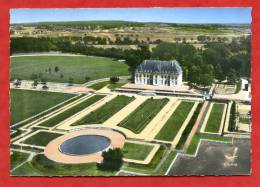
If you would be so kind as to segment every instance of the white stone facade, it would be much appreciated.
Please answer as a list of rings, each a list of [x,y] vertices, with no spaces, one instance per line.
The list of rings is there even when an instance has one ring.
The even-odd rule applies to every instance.
[[[134,79],[135,84],[155,85],[160,86],[178,86],[182,85],[182,71],[179,65],[176,61],[144,61],[137,69],[135,73],[135,81]],[[162,66],[161,62],[162,63],[164,64]]]

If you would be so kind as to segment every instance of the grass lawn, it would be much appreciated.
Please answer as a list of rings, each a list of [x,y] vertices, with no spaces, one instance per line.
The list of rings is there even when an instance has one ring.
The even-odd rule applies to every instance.
[[[101,99],[105,97],[105,95],[95,95],[78,104],[57,115],[47,120],[40,124],[40,126],[51,127],[52,127],[56,125],[66,119],[82,110],[96,102]]]
[[[29,156],[29,154],[27,153],[15,151],[11,151],[14,153],[11,155],[10,165],[10,169],[12,169],[16,167],[25,161],[26,161]]]
[[[134,100],[134,97],[130,97],[122,95],[120,95],[105,104],[99,108],[94,111],[90,112],[89,114],[82,118],[78,121],[73,124],[74,126],[78,125],[91,124],[98,124],[102,123],[108,119],[124,107],[128,104],[133,100]]]
[[[137,172],[147,174],[152,174],[154,170],[160,162],[163,157],[164,154],[166,149],[162,146],[160,146],[160,147],[149,164],[144,164],[128,163],[124,164],[122,169],[128,171]]]
[[[29,144],[39,146],[45,146],[52,140],[60,136],[62,136],[62,134],[46,132],[45,131],[41,131],[37,133],[23,141],[22,142],[22,143],[27,144]]]
[[[182,101],[165,124],[156,136],[155,139],[166,141],[173,141],[173,140],[179,131],[182,125],[186,119],[188,115],[194,104],[194,102],[190,102]]]
[[[113,61],[112,59],[100,57],[76,56],[26,56],[22,57],[15,57],[11,58],[10,69],[10,74],[11,78],[19,78],[27,80],[31,79],[32,74],[36,74],[46,79],[47,82],[69,82],[69,78],[72,77],[75,83],[83,83],[88,81],[107,77],[116,76],[122,76],[129,75],[128,67],[125,63],[117,61]],[[54,70],[56,65],[60,71],[56,72]],[[51,68],[51,72],[48,72],[49,68]],[[85,78],[88,77],[88,80]]]
[[[10,92],[10,102],[11,124],[14,124],[25,119],[37,114],[43,111],[75,96],[75,95],[71,94],[59,93],[47,92],[35,91],[23,90],[11,89]]]
[[[114,89],[122,86],[127,83],[112,83],[109,81],[105,81],[103,82],[97,83],[90,86],[88,87],[94,89],[94,90],[98,90],[106,86],[108,86],[109,89]]]
[[[124,158],[128,159],[141,160],[145,160],[146,158],[149,154],[153,148],[153,146],[151,145],[142,144],[126,142],[124,145],[123,150]]]
[[[20,123],[14,127],[11,128],[14,130],[18,130],[19,132],[19,128],[20,128],[25,125],[34,121],[52,112],[69,104],[70,103],[71,103],[85,96],[85,94],[80,94],[82,95],[78,95],[68,100],[65,100],[67,101],[61,103],[50,109],[46,110],[40,114],[38,114],[32,118],[29,119],[24,121],[25,122]],[[17,134],[16,132],[15,134]]]
[[[157,172],[152,175],[155,175],[160,176],[164,175],[172,162],[176,155],[176,151],[172,150],[169,154],[167,158],[166,159],[159,168]]]
[[[203,103],[199,103],[194,113],[193,114],[193,115],[188,124],[184,130],[178,143],[176,146],[176,149],[182,149],[191,131],[193,127],[194,126],[199,114],[202,107]]]
[[[214,103],[210,114],[206,125],[205,131],[207,132],[218,133],[219,131],[219,129],[221,124],[222,114],[223,116],[224,108],[225,104],[215,103]]]
[[[168,101],[169,100],[165,98],[163,99],[155,99],[152,98],[148,99],[143,103],[135,110],[126,117],[123,121],[119,123],[119,126],[126,128],[130,130],[135,133],[140,133],[146,126],[158,113],[166,104]]]
[[[219,141],[227,142],[231,141],[231,138],[229,137],[217,136],[209,134],[206,134],[196,133],[193,137],[190,143],[188,148],[187,149],[187,153],[190,154],[195,154],[195,152],[197,148],[198,144],[200,140],[201,139],[205,139]]]
[[[20,176],[111,176],[115,174],[115,172],[107,172],[98,170],[95,163],[79,164],[62,164],[54,162],[45,157],[43,154],[40,154],[35,156],[32,160],[32,161],[28,162],[14,171],[11,175]]]

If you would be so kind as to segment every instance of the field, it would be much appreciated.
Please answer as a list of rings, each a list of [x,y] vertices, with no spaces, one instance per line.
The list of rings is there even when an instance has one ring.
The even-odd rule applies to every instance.
[[[120,110],[134,99],[134,97],[130,97],[121,95],[122,96],[118,96],[112,100],[108,102],[107,103],[96,110],[90,113],[72,125],[94,124],[98,124],[102,123],[112,116],[117,112]]]
[[[160,140],[169,141],[173,141],[173,140],[177,134],[183,123],[186,119],[188,115],[194,104],[194,102],[188,102],[182,101],[178,107],[176,109],[172,115],[168,120],[166,123],[156,136],[155,138]]]
[[[113,61],[112,59],[99,57],[77,56],[28,56],[24,57],[17,57],[11,58],[10,73],[12,79],[18,78],[26,80],[31,80],[35,75],[41,78],[43,78],[48,82],[69,82],[69,79],[72,78],[74,83],[83,83],[92,80],[114,76],[120,76],[129,75],[128,67],[125,63],[117,61]],[[58,67],[58,72],[55,71],[55,67]]]
[[[91,97],[76,105],[57,115],[47,120],[40,124],[41,125],[39,126],[50,127],[54,126],[60,122],[61,122],[71,116],[79,112],[89,106],[106,96],[102,95],[93,95],[95,96]]]
[[[155,99],[151,98],[149,99],[148,99],[143,103],[134,111],[126,117],[123,121],[119,123],[119,126],[126,128],[134,132],[135,133],[140,133],[146,126],[158,113],[168,101],[168,99]]]
[[[153,146],[151,145],[142,144],[126,142],[124,145],[123,150],[124,158],[138,160],[145,160],[145,159],[149,154],[153,148]]]
[[[62,135],[63,134],[55,133],[51,132],[53,133],[41,131],[28,138],[24,141],[22,141],[22,143],[34,145],[39,146],[45,146],[52,140]]]
[[[206,125],[205,131],[207,132],[218,133],[219,131],[220,126],[224,108],[225,105],[224,104],[220,104],[214,103],[209,117]]]
[[[58,93],[45,92],[35,91],[21,90],[11,89],[10,94],[10,98],[11,102],[10,106],[11,120],[11,124],[13,124],[23,120],[37,114],[54,106],[62,102],[75,96],[75,95],[70,94]]]

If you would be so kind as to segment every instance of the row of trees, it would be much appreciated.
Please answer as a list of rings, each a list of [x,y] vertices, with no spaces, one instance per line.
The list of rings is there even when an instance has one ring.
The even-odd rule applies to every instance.
[[[183,71],[183,77],[186,81],[200,85],[206,86],[211,84],[215,79],[222,81],[226,79],[232,83],[236,82],[239,77],[250,77],[251,61],[251,38],[247,37],[239,41],[233,41],[229,44],[216,42],[214,43],[210,43],[205,45],[205,50],[197,49],[193,46],[189,44],[185,44],[163,43],[154,48],[151,55],[151,59],[167,60],[171,60],[175,59],[179,62],[182,67]]]
[[[55,38],[42,38],[38,39],[34,38],[12,38],[11,43],[11,53],[20,52],[30,52],[49,51],[53,50],[71,53],[78,53],[88,55],[108,57],[118,59],[125,59],[130,71],[134,72],[137,66],[145,59],[172,60],[177,60],[182,67],[184,80],[199,85],[205,86],[210,85],[216,79],[221,81],[227,79],[231,82],[235,82],[240,77],[250,77],[251,63],[251,37],[245,37],[238,40],[234,40],[230,43],[224,43],[218,42],[208,43],[204,46],[205,50],[197,49],[192,45],[183,43],[160,43],[150,52],[148,45],[140,44],[137,49],[130,49],[126,50],[115,48],[110,48],[106,49],[102,48],[97,48],[83,45],[78,43],[74,44],[68,40],[63,38],[59,40]],[[59,69],[58,67],[54,71],[58,73]]]

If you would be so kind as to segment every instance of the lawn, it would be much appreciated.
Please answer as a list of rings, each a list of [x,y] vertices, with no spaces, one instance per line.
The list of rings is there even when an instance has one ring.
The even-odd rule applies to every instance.
[[[146,158],[152,150],[154,146],[153,145],[143,144],[134,143],[126,142],[124,145],[123,150],[124,158],[128,159],[141,160],[145,160]]]
[[[160,147],[149,164],[142,164],[130,163],[126,163],[124,164],[122,169],[128,171],[142,173],[149,174],[153,174],[154,171],[162,159],[166,150],[164,146],[160,146]]]
[[[26,161],[29,156],[29,154],[27,153],[15,151],[11,151],[14,153],[11,155],[10,165],[10,169],[13,169],[22,163]]]
[[[61,93],[47,92],[35,91],[23,90],[11,89],[10,94],[10,102],[11,124],[14,124],[25,119],[35,115],[43,111],[75,96],[76,95],[70,94]]]
[[[63,164],[54,162],[45,157],[43,154],[38,154],[31,160],[33,161],[28,162],[14,171],[12,174],[14,176],[110,176],[115,175],[115,172],[107,172],[98,170],[95,163],[79,164]]]
[[[62,134],[56,133],[47,132],[43,131],[41,131],[37,133],[23,141],[21,143],[34,145],[39,146],[45,146],[52,140],[60,136],[62,136]]]
[[[225,104],[219,103],[214,103],[210,114],[206,125],[205,132],[207,132],[218,133],[219,131],[220,126],[221,124],[221,120],[223,115],[224,109]]]
[[[152,98],[148,99],[143,103],[135,110],[126,117],[123,121],[119,123],[119,126],[126,128],[130,130],[135,133],[140,133],[146,126],[158,113],[166,104],[168,101],[169,100],[165,98],[163,99],[155,99]]]
[[[124,107],[136,98],[132,97],[130,97],[122,95],[120,95],[105,104],[99,108],[94,111],[91,112],[87,115],[82,118],[78,121],[73,124],[73,125],[77,126],[75,125],[94,124],[98,124],[102,123],[108,119]]]
[[[199,103],[189,122],[185,129],[184,130],[178,143],[176,146],[176,149],[182,149],[191,131],[194,126],[199,114],[202,107],[203,103]]]
[[[97,83],[90,86],[88,87],[94,89],[94,90],[98,90],[106,86],[108,86],[109,89],[114,89],[122,86],[127,83],[112,83],[109,81],[105,81],[103,82]]]
[[[166,172],[170,166],[170,165],[175,157],[176,155],[176,151],[172,150],[172,152],[171,150],[167,158],[166,159],[159,168],[153,175],[160,176],[165,175]]]
[[[18,78],[28,80],[32,79],[32,75],[35,74],[46,79],[47,82],[68,82],[71,77],[75,83],[83,83],[88,81],[107,77],[116,76],[122,76],[129,75],[128,66],[124,62],[114,61],[112,59],[100,57],[78,56],[26,56],[22,57],[15,57],[11,58],[10,73],[11,79]],[[58,71],[55,71],[55,67],[58,67]]]
[[[105,97],[105,95],[95,95],[91,97],[76,105],[55,116],[47,120],[40,124],[38,125],[41,126],[48,127],[52,127],[63,121],[73,115],[79,112],[89,106],[96,102]]]
[[[155,139],[166,141],[173,141],[175,137],[179,131],[182,125],[186,119],[188,115],[194,104],[194,102],[190,102],[182,101],[173,113],[156,136]]]

